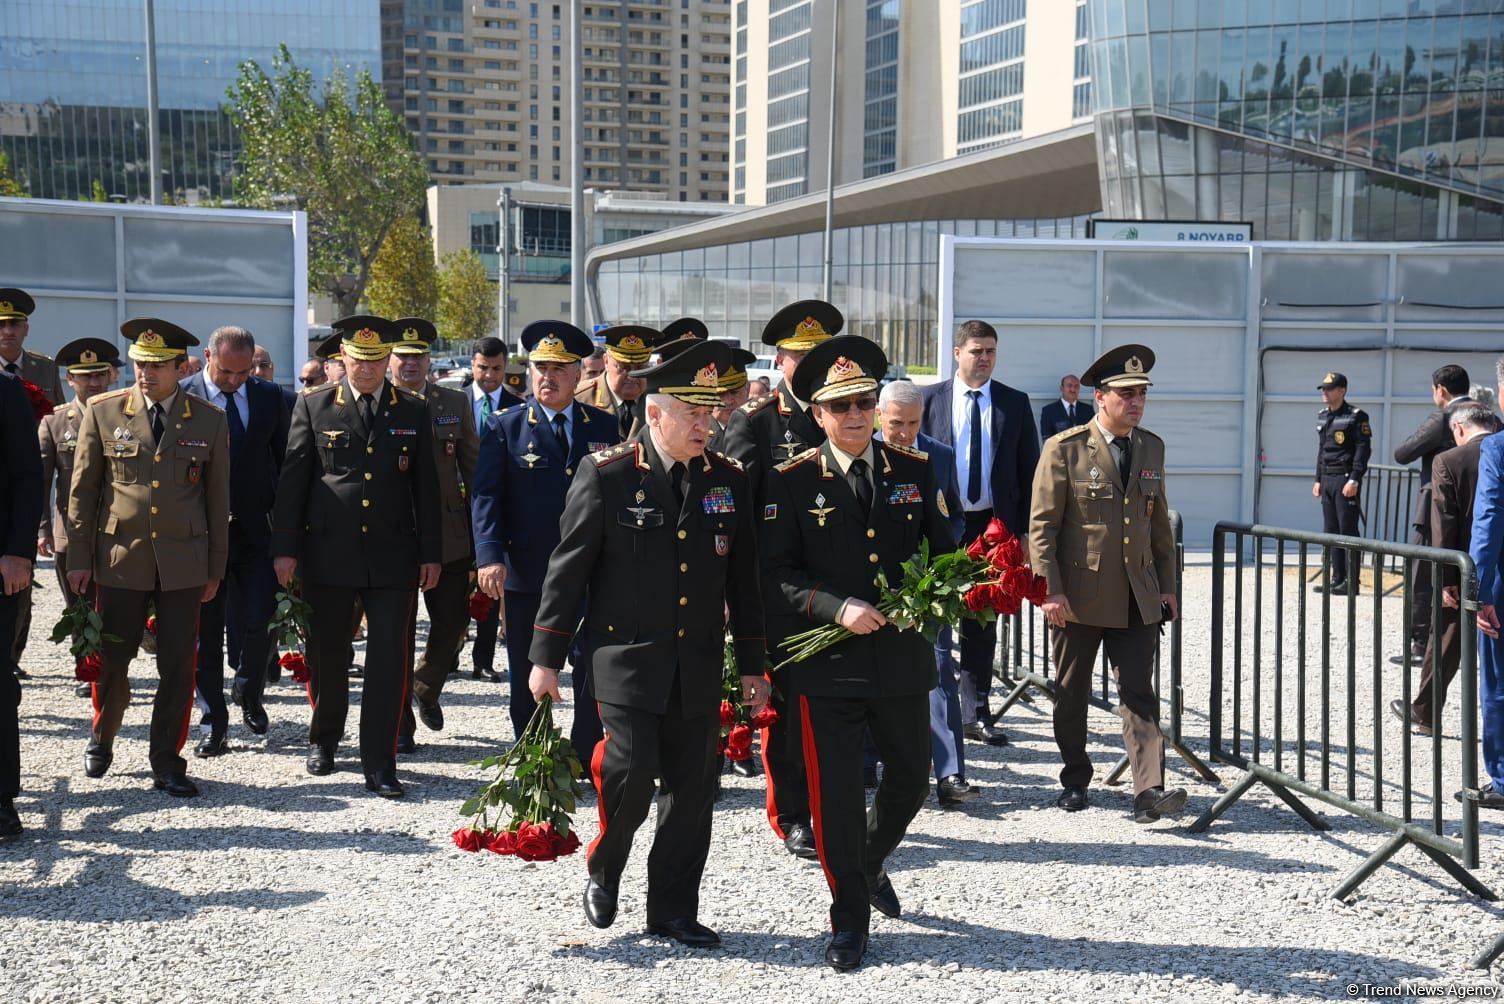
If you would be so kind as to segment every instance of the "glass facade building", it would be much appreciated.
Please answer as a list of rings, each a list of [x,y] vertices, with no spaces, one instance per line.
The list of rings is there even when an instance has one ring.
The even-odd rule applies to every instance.
[[[866,44],[865,57],[863,178],[894,172],[897,165],[897,135],[900,27],[900,0],[868,0],[866,7]]]
[[[0,144],[23,188],[35,197],[76,199],[98,191],[132,201],[150,198],[146,81],[145,24],[141,0],[7,0],[0,4]],[[254,59],[268,67],[280,43],[287,43],[295,61],[322,82],[332,74],[366,70],[381,78],[380,13],[376,0],[157,0],[155,5],[159,119],[164,193],[180,203],[228,198],[237,142],[222,107],[242,61]]]
[[[1109,218],[1251,221],[1255,240],[1496,240],[1504,238],[1504,0],[1090,0],[1093,75],[1103,208]]]
[[[962,4],[960,11],[960,32],[957,153],[964,154],[1020,138],[1023,128],[1025,25],[1028,0],[974,0]]]
[[[805,194],[808,190],[810,85],[813,0],[775,0],[770,6],[769,26],[767,113],[767,199],[769,203]]]

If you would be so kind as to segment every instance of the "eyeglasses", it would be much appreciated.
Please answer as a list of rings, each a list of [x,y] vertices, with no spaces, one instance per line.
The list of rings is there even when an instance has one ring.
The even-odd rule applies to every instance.
[[[875,410],[877,405],[877,398],[873,396],[864,396],[862,397],[841,399],[822,403],[822,407],[837,415],[845,415],[853,406],[863,412],[870,412]]]
[[[316,385],[318,381],[312,377],[300,377],[300,382],[304,387],[309,386]]]

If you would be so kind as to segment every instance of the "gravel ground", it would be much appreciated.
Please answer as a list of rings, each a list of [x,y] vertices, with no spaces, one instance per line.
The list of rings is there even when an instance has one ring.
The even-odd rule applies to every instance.
[[[419,731],[420,749],[400,766],[410,797],[392,804],[364,793],[351,740],[340,750],[339,773],[315,779],[302,771],[307,702],[289,683],[269,688],[270,736],[261,740],[233,723],[231,756],[189,764],[203,797],[181,802],[151,791],[145,738],[152,669],[144,658],[133,667],[137,687],[110,775],[95,781],[82,776],[88,703],[74,696],[67,653],[42,637],[60,610],[55,588],[39,589],[22,714],[26,837],[0,849],[0,1001],[181,1001],[206,997],[287,1001],[742,1000],[762,993],[779,1000],[944,1001],[1123,999],[1350,999],[1349,984],[1499,984],[1467,963],[1504,925],[1504,910],[1464,894],[1415,849],[1405,849],[1344,904],[1330,890],[1385,838],[1374,825],[1327,810],[1333,831],[1319,835],[1258,787],[1202,836],[1186,828],[1218,793],[1169,761],[1192,801],[1185,819],[1139,828],[1128,817],[1132,792],[1097,786],[1090,810],[1070,816],[1053,809],[1058,763],[1044,701],[1017,707],[1003,723],[1016,745],[1001,751],[969,744],[970,775],[985,793],[961,811],[925,807],[889,866],[906,914],[897,922],[876,915],[866,967],[840,975],[822,965],[828,897],[818,866],[791,859],[771,837],[762,808],[762,780],[725,776],[700,916],[724,935],[724,949],[695,953],[642,931],[648,822],[622,886],[621,914],[612,930],[596,931],[582,918],[583,856],[537,865],[456,850],[448,838],[478,777],[466,762],[510,738],[500,685],[454,677],[445,695],[446,731]],[[1193,749],[1206,753],[1210,567],[1192,557],[1186,585],[1186,733]],[[1122,751],[1116,717],[1093,712],[1093,751],[1103,775]],[[1480,879],[1503,890],[1498,817],[1487,817]],[[1380,618],[1386,645],[1398,645],[1399,603],[1386,598]],[[1386,781],[1397,777],[1398,722],[1385,726]],[[595,834],[593,805],[577,814],[583,839]],[[1370,645],[1372,607],[1366,597],[1356,613]],[[1352,696],[1371,709],[1361,670]],[[1219,765],[1225,784],[1239,772]]]

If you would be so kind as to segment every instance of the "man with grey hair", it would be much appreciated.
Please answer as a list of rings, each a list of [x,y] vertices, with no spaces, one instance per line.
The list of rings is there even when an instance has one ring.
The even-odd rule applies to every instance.
[[[228,710],[224,690],[226,640],[235,675],[231,693],[247,727],[257,735],[265,735],[269,723],[261,701],[273,652],[268,628],[276,589],[270,550],[270,516],[289,432],[290,410],[279,386],[252,374],[258,348],[251,332],[239,326],[222,326],[209,335],[203,370],[181,381],[182,388],[224,409],[230,442],[230,503],[229,557],[222,589],[201,609],[195,685],[209,731],[194,750],[198,758],[217,756],[227,751]]]
[[[1479,609],[1477,619],[1479,630],[1479,708],[1482,725],[1483,762],[1490,781],[1473,796],[1484,807],[1504,808],[1504,651],[1501,647],[1498,609],[1504,598],[1504,502],[1504,436],[1478,436],[1480,454],[1468,551],[1477,569]],[[1504,357],[1499,358],[1496,368],[1496,381],[1504,390]]]

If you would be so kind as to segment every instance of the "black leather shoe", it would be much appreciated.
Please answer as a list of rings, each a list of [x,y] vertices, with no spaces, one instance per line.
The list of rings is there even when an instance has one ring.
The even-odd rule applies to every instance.
[[[92,698],[92,685],[87,683],[78,683],[75,687],[75,696],[85,698]]]
[[[801,823],[795,823],[786,831],[784,842],[786,849],[795,856],[807,860],[818,860],[818,852],[816,848],[813,833],[809,824]]]
[[[365,786],[367,791],[373,792],[386,799],[398,799],[405,796],[405,789],[398,779],[394,768],[386,768],[373,773],[365,774]]]
[[[309,748],[306,764],[306,769],[309,774],[316,776],[324,776],[330,774],[335,770],[333,750],[313,743]]]
[[[400,755],[411,755],[415,753],[416,749],[416,743],[413,735],[400,735],[395,745],[395,752]]]
[[[359,664],[352,663],[349,669],[349,676],[353,678],[363,678],[363,667]]]
[[[4,796],[0,798],[0,842],[9,841],[21,835],[24,829],[11,797]]]
[[[1422,720],[1415,712],[1413,707],[1401,699],[1393,699],[1389,705],[1389,709],[1395,717],[1408,724],[1421,735],[1430,736],[1434,733],[1430,722]]]
[[[154,789],[164,791],[169,795],[175,797],[193,797],[199,795],[199,788],[182,772],[173,772],[166,774],[154,774],[153,783]]]
[[[31,675],[23,669],[17,667],[14,671],[14,675],[17,680],[23,681],[31,679]]]
[[[1134,821],[1143,824],[1154,822],[1161,818],[1180,814],[1184,809],[1188,794],[1184,788],[1165,789],[1156,787],[1148,789],[1136,796],[1134,804]]]
[[[259,700],[252,698],[245,698],[242,703],[242,719],[247,728],[256,735],[266,735],[269,727],[269,718],[263,706]]]
[[[1454,799],[1460,803],[1466,798],[1472,798],[1480,808],[1499,809],[1504,809],[1504,794],[1498,791],[1491,780],[1476,789],[1465,789],[1454,793]]]
[[[444,724],[444,715],[441,707],[438,703],[428,704],[418,700],[417,705],[417,717],[427,728],[433,731],[442,731]]]
[[[1065,788],[1057,798],[1056,805],[1063,810],[1069,812],[1083,811],[1089,805],[1086,787],[1072,786]]]
[[[867,945],[867,936],[863,933],[848,931],[835,932],[825,950],[825,960],[833,968],[839,971],[850,971],[861,965]]]
[[[649,923],[647,928],[650,933],[670,938],[690,948],[715,948],[721,945],[721,938],[715,931],[692,918],[678,918],[672,920]]]
[[[981,721],[977,721],[964,726],[963,731],[964,738],[972,741],[994,746],[1003,746],[1010,745],[1007,737],[1001,730]]]
[[[225,733],[221,732],[211,732],[211,734],[201,739],[194,749],[195,758],[210,758],[225,755],[229,750]]]
[[[592,926],[602,929],[609,928],[614,921],[617,913],[617,893],[609,889],[591,879],[587,884],[583,899],[585,913],[588,921]]]
[[[898,919],[901,915],[901,906],[891,881],[885,872],[880,872],[875,882],[871,883],[869,890],[869,900],[873,908],[889,918]]]
[[[84,755],[84,770],[87,777],[94,778],[102,778],[112,764],[113,756],[112,748],[101,744],[90,743],[86,748]]]
[[[875,789],[879,783],[879,776],[877,766],[872,766],[863,768],[863,783],[865,789]]]
[[[978,788],[970,784],[959,775],[951,775],[940,780],[937,787],[938,801],[941,806],[951,806],[963,804],[977,797],[980,793]]]
[[[749,757],[747,760],[731,761],[730,766],[731,772],[743,778],[750,778],[758,776],[760,772],[757,767],[757,763],[755,759]]]

